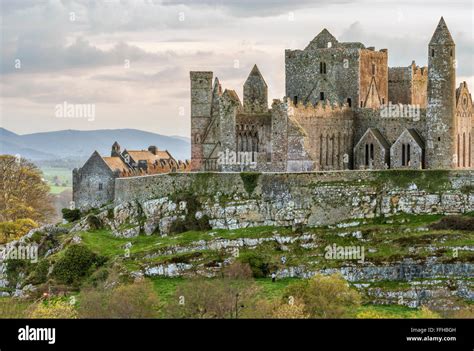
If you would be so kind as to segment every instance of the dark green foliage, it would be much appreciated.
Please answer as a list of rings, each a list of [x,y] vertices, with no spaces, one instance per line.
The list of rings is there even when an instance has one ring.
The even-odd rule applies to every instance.
[[[50,265],[48,260],[44,259],[43,259],[36,264],[35,269],[32,273],[31,275],[28,279],[28,283],[30,283],[36,285],[44,283],[47,281],[47,277]]]
[[[209,217],[206,215],[204,215],[198,219],[196,217],[196,212],[200,210],[201,204],[197,197],[193,194],[185,193],[181,193],[176,195],[173,199],[174,202],[178,203],[182,201],[186,201],[187,212],[184,219],[177,219],[171,224],[170,229],[170,233],[180,233],[188,231],[203,231],[212,229],[209,223]]]
[[[452,216],[446,216],[439,221],[430,225],[430,229],[441,230],[459,230],[474,231],[474,217]]]
[[[252,251],[250,252],[241,253],[238,259],[240,262],[248,264],[251,268],[253,277],[257,278],[261,278],[266,277],[271,274],[272,270],[276,268],[274,265],[270,263],[268,259],[263,255]]]
[[[66,284],[77,284],[82,278],[87,276],[95,270],[95,268],[100,266],[105,262],[105,258],[97,255],[85,246],[81,245],[71,245],[55,265],[52,272],[52,275],[58,282]]]
[[[60,211],[62,211],[63,218],[69,222],[73,222],[79,220],[81,217],[81,213],[79,209],[72,209],[64,208]]]
[[[87,222],[90,227],[91,230],[98,230],[103,228],[103,224],[102,222],[97,216],[93,215],[89,215],[87,218]]]
[[[109,220],[113,220],[114,218],[114,210],[111,208],[110,207],[107,211],[107,217]]]
[[[387,170],[383,171],[376,172],[377,178],[377,185],[382,186],[387,184],[401,188],[407,188],[409,185],[414,184],[420,189],[425,190],[431,193],[436,193],[451,188],[451,184],[449,180],[449,171],[445,170]]]
[[[260,173],[254,172],[241,172],[240,175],[244,185],[244,187],[248,194],[251,195],[256,187],[257,186]]]
[[[42,239],[45,234],[45,233],[41,231],[37,231],[33,233],[29,240],[29,242],[33,242],[39,244],[40,243]]]
[[[15,288],[17,284],[20,280],[20,275],[23,273],[26,277],[31,270],[32,264],[29,260],[21,259],[10,259],[6,261],[6,274],[9,288]]]

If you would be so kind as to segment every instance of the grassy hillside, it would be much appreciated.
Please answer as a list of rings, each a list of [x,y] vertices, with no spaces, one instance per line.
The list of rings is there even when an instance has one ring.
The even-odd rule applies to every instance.
[[[239,261],[250,266],[257,295],[252,299],[274,303],[285,300],[286,289],[305,279],[278,276],[276,282],[271,282],[270,273],[284,270],[290,267],[303,267],[308,271],[321,271],[346,267],[388,267],[407,260],[423,265],[428,263],[461,264],[474,262],[474,214],[467,214],[463,216],[447,217],[440,215],[404,215],[395,217],[353,221],[320,228],[301,228],[297,230],[281,227],[259,227],[228,230],[191,231],[167,236],[141,235],[131,238],[115,238],[110,230],[102,229],[72,233],[66,233],[74,224],[62,225],[62,233],[44,238],[40,232],[29,240],[48,246],[61,248],[47,257],[27,267],[18,266],[9,272],[9,279],[18,278],[15,274],[25,274],[27,282],[35,281],[38,287],[36,296],[46,289],[80,302],[91,297],[86,293],[102,281],[114,284],[139,278],[152,283],[153,293],[159,300],[158,316],[168,317],[167,306],[174,303],[178,292],[199,276],[212,272],[216,277],[203,279],[213,281],[221,279],[220,267],[231,261]],[[350,287],[358,290],[362,298],[362,304],[349,310],[347,316],[361,318],[420,318],[430,316],[452,316],[453,310],[469,308],[471,301],[449,294],[463,284],[472,290],[474,280],[468,276],[460,277],[442,275],[438,277],[395,280],[374,279],[365,281],[351,280]],[[75,283],[59,283],[54,274],[54,267],[67,256],[68,247],[78,244],[100,259]],[[325,247],[334,244],[341,246],[363,246],[365,250],[365,262],[361,265],[352,259],[328,260],[325,256]],[[435,315],[423,308],[410,308],[403,301],[406,292],[420,289],[443,293],[432,298],[429,292],[422,305],[437,311]],[[151,267],[173,265],[191,265],[192,269],[182,272],[182,276],[142,275]],[[27,314],[31,306],[11,298],[1,298],[0,303],[0,313]],[[53,274],[46,275],[47,267],[52,267]],[[445,306],[451,307],[449,311],[443,310]],[[240,242],[238,250],[233,245]]]

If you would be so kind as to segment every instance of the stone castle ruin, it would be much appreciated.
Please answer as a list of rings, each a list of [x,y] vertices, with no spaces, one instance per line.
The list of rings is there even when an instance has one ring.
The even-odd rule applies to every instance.
[[[191,161],[176,161],[168,152],[151,145],[147,150],[123,150],[117,142],[112,146],[111,157],[103,157],[95,152],[82,168],[73,170],[73,200],[78,208],[95,207],[120,200],[121,184],[128,184],[127,179],[134,183],[158,182],[160,187],[166,187],[163,177],[139,177],[152,174],[182,172],[236,172],[245,171],[268,172],[310,172],[334,170],[407,169],[468,169],[473,167],[472,136],[474,123],[472,99],[465,81],[455,87],[455,44],[442,17],[428,45],[428,67],[418,67],[414,62],[406,67],[388,67],[388,53],[386,49],[377,51],[360,43],[340,42],[324,28],[303,50],[285,50],[286,96],[282,100],[274,99],[270,109],[268,105],[268,87],[256,64],[252,69],[243,87],[243,102],[234,90],[222,89],[217,77],[213,80],[213,72],[190,72],[191,84]]]
[[[357,169],[438,169],[471,168],[474,161],[472,153],[473,111],[472,99],[466,83],[455,86],[455,44],[442,17],[428,45],[428,67],[418,67],[414,62],[406,67],[388,67],[388,51],[384,49],[377,51],[358,42],[340,42],[325,28],[302,50],[285,50],[286,96],[281,100],[275,98],[268,109],[268,87],[257,66],[253,67],[243,87],[243,102],[234,90],[222,89],[217,77],[213,80],[213,72],[191,71],[191,140],[192,144],[191,171],[245,171],[290,172]]]

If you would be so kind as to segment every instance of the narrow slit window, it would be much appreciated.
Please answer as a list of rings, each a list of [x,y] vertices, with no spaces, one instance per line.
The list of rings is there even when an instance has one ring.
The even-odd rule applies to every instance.
[[[406,150],[405,144],[402,144],[402,166],[405,166],[406,164],[405,154]]]
[[[369,164],[369,146],[367,143],[365,146],[365,165],[368,166]]]

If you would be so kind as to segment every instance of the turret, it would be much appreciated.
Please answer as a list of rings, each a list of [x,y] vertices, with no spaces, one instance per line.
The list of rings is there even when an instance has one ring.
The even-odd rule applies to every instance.
[[[254,114],[264,113],[268,112],[268,88],[266,83],[257,66],[258,65],[254,65],[244,85],[243,90],[243,108],[245,113]]]
[[[202,169],[203,165],[203,157],[204,159],[202,140],[207,127],[210,122],[211,118],[212,92],[212,82],[213,72],[202,72],[192,71],[190,72],[191,86],[191,140],[192,170],[198,171]]]
[[[446,169],[453,168],[457,162],[455,152],[455,135],[456,131],[455,118],[455,44],[443,18],[441,18],[429,44],[428,57],[428,89],[427,93],[428,97],[427,116],[427,143],[426,164],[427,168],[434,169]]]
[[[112,146],[111,151],[111,156],[114,157],[120,157],[121,153],[121,148],[117,141],[116,140]]]

